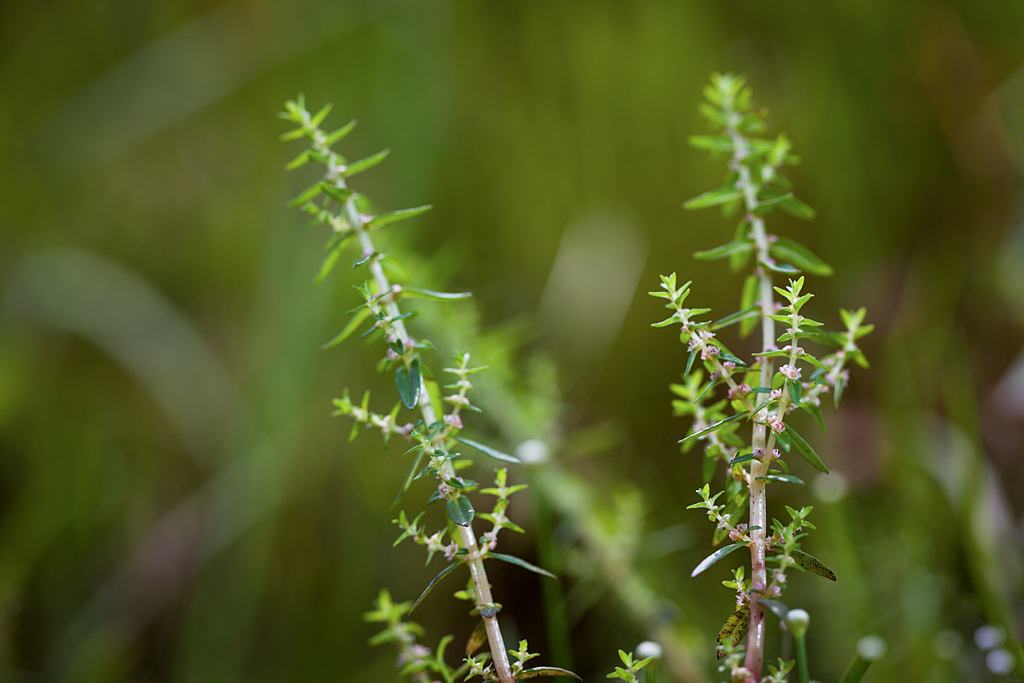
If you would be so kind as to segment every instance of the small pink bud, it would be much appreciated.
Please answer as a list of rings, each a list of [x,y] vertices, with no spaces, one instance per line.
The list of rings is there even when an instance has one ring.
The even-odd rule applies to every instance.
[[[801,374],[801,370],[798,368],[790,364],[786,364],[781,367],[779,371],[786,377],[791,380],[796,380],[800,378]]]

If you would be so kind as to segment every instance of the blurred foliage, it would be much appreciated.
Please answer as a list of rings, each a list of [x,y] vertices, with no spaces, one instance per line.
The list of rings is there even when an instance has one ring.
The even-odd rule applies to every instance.
[[[736,1],[532,2],[197,0],[43,0],[0,5],[0,678],[18,681],[381,681],[394,676],[390,656],[365,644],[375,630],[359,618],[383,586],[404,602],[431,578],[409,549],[391,550],[390,502],[405,471],[398,444],[383,458],[373,438],[345,445],[346,424],[327,417],[342,385],[374,387],[374,352],[354,344],[320,353],[351,307],[355,274],[313,288],[321,243],[284,204],[308,179],[286,176],[275,111],[297,90],[362,122],[352,158],[392,147],[391,161],[365,175],[364,186],[385,210],[431,202],[436,210],[394,233],[423,283],[477,292],[477,305],[450,314],[451,346],[484,334],[474,356],[498,368],[490,414],[500,414],[505,390],[522,406],[491,425],[509,450],[530,437],[549,443],[561,476],[585,482],[549,506],[511,512],[535,523],[519,554],[552,553],[564,561],[565,626],[575,667],[588,681],[613,669],[617,653],[654,633],[632,616],[663,600],[687,650],[710,676],[714,636],[730,606],[705,598],[728,569],[684,579],[707,547],[699,513],[683,511],[700,476],[700,458],[677,453],[685,424],[670,418],[668,385],[685,364],[677,343],[647,326],[659,308],[643,292],[661,271],[720,286],[700,294],[716,311],[731,312],[738,295],[726,273],[689,257],[730,237],[716,215],[684,215],[680,202],[706,189],[717,167],[685,144],[689,134],[708,132],[695,107],[711,70],[744,72],[804,160],[792,175],[819,219],[784,228],[835,267],[838,276],[815,284],[821,310],[865,304],[878,328],[864,350],[878,371],[851,385],[822,455],[837,475],[792,494],[791,506],[814,502],[819,529],[812,551],[840,575],[836,586],[807,581],[791,598],[814,616],[808,639],[815,678],[837,680],[863,634],[884,635],[890,652],[864,680],[991,681],[977,627],[995,622],[1020,641],[1024,488],[1024,246],[1019,159],[1024,146],[1024,6],[1006,2],[741,3]],[[558,624],[532,575],[495,566],[496,593],[518,597],[508,626],[536,645],[557,641]],[[646,533],[638,557],[609,559],[633,578],[610,591],[572,559],[632,525]],[[416,617],[433,634],[467,638],[473,624],[439,598],[436,610]],[[564,324],[579,310],[603,312],[593,329]]]

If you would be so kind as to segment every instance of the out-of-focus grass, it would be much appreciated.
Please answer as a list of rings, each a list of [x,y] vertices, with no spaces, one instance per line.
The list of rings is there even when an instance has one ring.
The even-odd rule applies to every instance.
[[[666,386],[684,366],[679,345],[647,327],[659,311],[643,294],[659,272],[677,271],[696,282],[693,298],[726,313],[738,304],[737,283],[718,267],[688,257],[732,234],[716,215],[683,214],[680,202],[714,185],[717,166],[686,146],[687,135],[706,132],[695,108],[710,70],[743,71],[805,162],[792,176],[820,217],[813,225],[779,219],[772,229],[802,239],[836,268],[836,278],[814,283],[816,314],[833,324],[835,307],[865,305],[878,328],[867,348],[873,371],[856,373],[822,454],[848,485],[778,492],[775,499],[815,504],[819,530],[809,548],[840,574],[835,586],[801,575],[789,599],[812,609],[812,669],[821,681],[838,678],[859,636],[878,632],[890,642],[890,656],[872,669],[873,680],[984,680],[983,655],[970,640],[976,626],[998,620],[1020,639],[1022,383],[1009,369],[1021,350],[1019,182],[1023,10],[1009,3],[526,2],[124,2],[53,1],[0,7],[0,593],[0,669],[11,680],[388,680],[391,654],[367,649],[361,614],[382,585],[406,600],[432,576],[412,547],[392,550],[388,506],[406,465],[396,444],[385,458],[369,435],[348,446],[346,425],[328,419],[329,399],[346,386],[391,391],[370,369],[376,353],[355,342],[325,354],[316,349],[339,328],[358,274],[345,272],[314,289],[321,235],[302,233],[284,203],[305,178],[285,176],[276,110],[297,91],[362,122],[345,147],[356,157],[390,145],[393,157],[358,183],[385,209],[431,202],[436,210],[390,237],[427,255],[408,260],[422,276],[476,292],[483,328],[516,331],[526,347],[514,362],[549,352],[561,366],[562,407],[545,400],[523,408],[513,424],[479,423],[503,435],[507,449],[531,435],[570,447],[583,428],[614,418],[620,427],[603,451],[572,461],[600,501],[642,490],[645,532],[689,524],[674,553],[639,562],[644,583],[678,606],[688,645],[710,670],[712,641],[731,604],[717,574],[685,579],[711,536],[700,515],[683,511],[699,478],[699,458],[678,455],[675,443],[686,426],[670,419]],[[552,273],[567,226],[586,224],[613,215],[648,255],[621,328],[574,340],[572,326],[541,323],[571,288]],[[630,648],[647,633],[611,592],[582,609],[595,584],[569,572],[572,659],[589,679],[611,669],[615,647]],[[441,592],[419,619],[438,637],[467,635],[473,624]],[[541,600],[530,597],[507,611],[535,646],[547,638]],[[533,596],[537,583],[503,567],[494,576],[497,594]],[[586,546],[555,506],[557,544]],[[500,343],[480,352],[505,358]]]

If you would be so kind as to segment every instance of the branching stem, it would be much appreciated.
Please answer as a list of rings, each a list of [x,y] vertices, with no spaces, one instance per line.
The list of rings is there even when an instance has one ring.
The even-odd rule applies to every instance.
[[[751,460],[749,528],[754,529],[749,535],[751,539],[751,581],[756,595],[752,595],[745,666],[758,681],[761,676],[765,637],[765,609],[756,599],[767,587],[767,575],[765,562],[767,530],[766,497],[766,480],[758,478],[766,475],[771,461],[768,447],[766,429],[763,424],[755,424],[753,428],[752,448],[755,454],[761,451],[762,457]],[[762,264],[769,261],[769,242],[763,219],[753,212],[758,207],[757,186],[752,180],[750,168],[741,161],[750,153],[748,141],[737,128],[740,115],[730,110],[728,130],[734,148],[733,167],[739,175],[737,187],[743,191],[744,201],[757,251],[755,271],[759,281],[762,333],[762,351],[767,352],[775,349],[775,322],[767,316],[776,313],[772,277]],[[761,357],[759,387],[770,388],[774,370],[773,358]],[[754,418],[763,422],[763,414]]]
[[[468,552],[466,563],[469,567],[479,606],[494,604],[488,579],[475,534],[470,526],[458,526],[462,544]],[[483,617],[496,673],[500,683],[513,683],[514,680],[496,614],[490,617]],[[365,221],[351,198],[345,202],[345,209],[350,226],[354,231],[364,253],[375,253],[374,245],[364,225]],[[425,382],[421,379],[418,406],[425,424],[431,425],[439,421],[431,403]],[[378,257],[373,257],[368,264],[370,271],[379,292],[390,292],[391,286]],[[395,319],[401,312],[392,295],[384,297],[384,305],[390,318]],[[411,340],[402,320],[394,320],[392,326],[403,344]],[[451,461],[445,461],[442,466],[442,478],[446,480],[456,476]],[[433,447],[443,449],[446,432],[442,430],[434,439]],[[340,187],[344,187],[343,179],[333,179]]]

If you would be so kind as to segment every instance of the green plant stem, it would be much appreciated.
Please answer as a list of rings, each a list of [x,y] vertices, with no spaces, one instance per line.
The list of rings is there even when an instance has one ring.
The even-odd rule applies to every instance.
[[[463,546],[468,552],[466,563],[469,567],[479,606],[493,604],[494,600],[475,534],[470,526],[457,526]],[[513,677],[497,617],[483,617],[496,673],[500,683],[513,683]],[[350,225],[355,233],[364,253],[372,253],[376,251],[364,224],[364,218],[355,206],[353,199],[349,198],[345,203],[346,214]],[[418,405],[424,422],[429,426],[439,421],[431,403],[425,382],[421,379]],[[368,265],[379,292],[388,292],[392,288],[378,257],[373,257]],[[384,305],[390,317],[395,318],[401,313],[393,295],[389,294],[383,297]],[[402,320],[395,320],[392,325],[404,345],[410,338]],[[445,461],[442,467],[442,478],[447,480],[456,476],[450,461]],[[444,433],[435,437],[434,447],[443,449]],[[340,187],[346,186],[341,178],[330,179]]]
[[[806,640],[806,634],[802,634],[798,635],[794,634],[795,655],[796,657],[798,677],[799,683],[809,683],[809,672],[807,659]]]
[[[775,349],[775,323],[768,315],[776,313],[772,278],[761,264],[769,259],[769,243],[763,219],[753,214],[758,205],[757,188],[751,177],[750,168],[741,161],[750,152],[747,140],[736,128],[740,115],[730,110],[728,132],[734,146],[733,167],[739,175],[737,186],[741,188],[757,251],[755,271],[759,281],[760,303],[762,311],[762,351]],[[755,452],[761,448],[763,459],[754,458],[751,463],[749,528],[755,529],[751,533],[751,578],[753,586],[767,587],[767,575],[765,562],[767,531],[766,496],[766,480],[758,478],[766,475],[771,461],[765,425],[754,424],[752,446]],[[756,595],[751,598],[748,638],[744,665],[753,675],[756,682],[761,678],[765,635],[765,608],[757,602]],[[774,372],[773,359],[761,357],[759,386],[770,388]],[[755,418],[763,422],[763,415]]]
[[[859,683],[872,663],[858,654],[851,662],[839,683]]]

